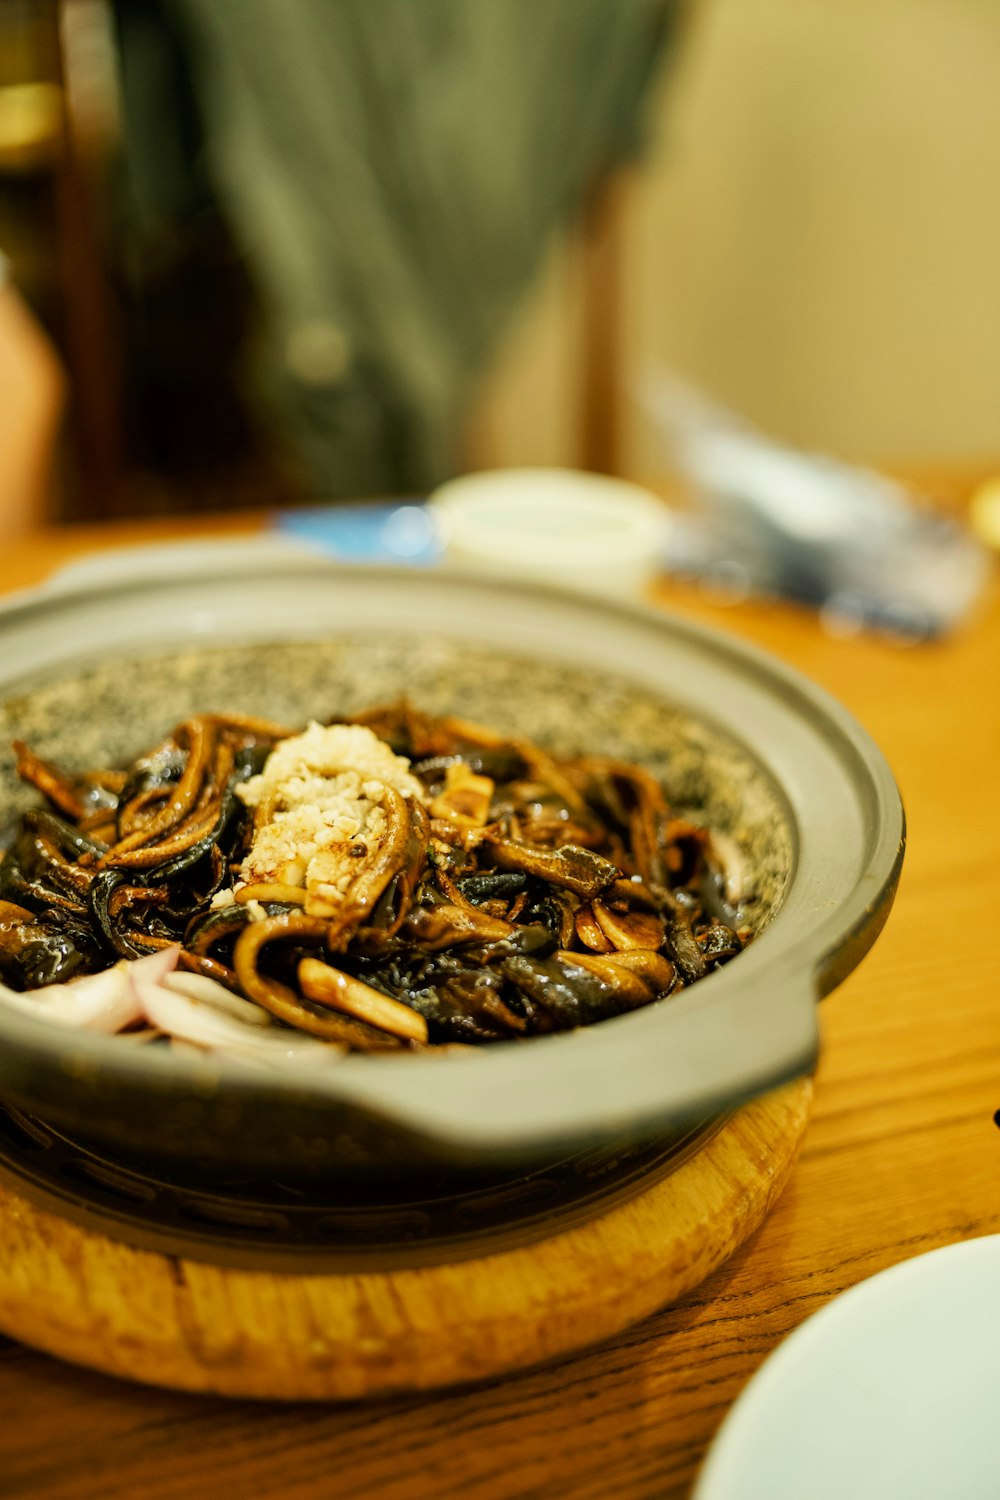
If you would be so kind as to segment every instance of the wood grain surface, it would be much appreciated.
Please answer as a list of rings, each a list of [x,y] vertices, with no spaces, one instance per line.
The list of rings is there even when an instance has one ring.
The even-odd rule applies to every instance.
[[[995,937],[1000,899],[998,765],[1000,758],[1000,612],[994,595],[966,631],[946,642],[907,650],[870,639],[832,640],[810,614],[783,607],[716,608],[692,590],[663,588],[663,603],[733,630],[775,652],[838,696],[872,732],[894,767],[909,812],[909,851],[895,910],[870,956],[821,1009],[823,1048],[813,1117],[791,1182],[760,1230],[728,1263],[680,1302],[579,1356],[468,1389],[340,1406],[258,1404],[156,1391],[88,1373],[10,1342],[0,1346],[0,1495],[65,1500],[94,1497],[178,1500],[217,1489],[285,1500],[331,1495],[396,1500],[512,1500],[536,1496],[676,1500],[688,1494],[704,1450],[736,1395],[780,1339],[835,1294],[891,1264],[949,1242],[1000,1231],[1000,1133],[992,1118],[1000,1103],[1000,948]],[[112,539],[141,540],[143,527],[39,537],[7,551],[0,576],[10,588],[35,581],[56,561]]]
[[[0,1181],[0,1328],[31,1345],[101,1371],[173,1388],[258,1398],[345,1399],[454,1385],[529,1366],[602,1340],[696,1287],[758,1227],[786,1182],[807,1122],[813,1083],[808,1079],[793,1083],[739,1110],[682,1165],[643,1193],[582,1225],[521,1248],[442,1265],[381,1272],[286,1275],[224,1268],[131,1248],[47,1213]]]

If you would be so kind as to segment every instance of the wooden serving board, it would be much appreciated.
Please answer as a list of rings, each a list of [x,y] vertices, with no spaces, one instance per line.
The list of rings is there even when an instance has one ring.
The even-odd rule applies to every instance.
[[[151,1384],[241,1397],[339,1400],[474,1381],[537,1363],[599,1341],[688,1292],[724,1262],[760,1224],[787,1180],[808,1120],[813,1083],[802,1079],[744,1107],[672,1174],[608,1213],[536,1244],[453,1264],[362,1274],[283,1274],[230,1269],[129,1247],[66,1221],[0,1183],[0,1330],[36,1348],[107,1373]]]

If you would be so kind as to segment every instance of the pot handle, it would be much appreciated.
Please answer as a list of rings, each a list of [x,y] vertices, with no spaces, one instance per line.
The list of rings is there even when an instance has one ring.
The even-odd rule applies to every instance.
[[[749,987],[723,986],[710,997],[711,978],[644,1014],[640,1036],[636,1028],[637,1014],[597,1026],[557,1040],[563,1049],[570,1040],[572,1049],[555,1064],[547,1037],[523,1049],[515,1075],[510,1069],[509,1048],[503,1046],[461,1059],[427,1058],[367,1072],[343,1069],[332,1073],[329,1084],[341,1099],[461,1154],[521,1154],[613,1135],[638,1139],[726,1111],[815,1068],[819,1049],[817,1017],[818,984],[814,974],[758,973]]]

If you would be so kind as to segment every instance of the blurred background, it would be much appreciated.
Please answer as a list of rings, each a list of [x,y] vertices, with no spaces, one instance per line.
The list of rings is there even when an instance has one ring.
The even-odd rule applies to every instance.
[[[56,479],[40,504],[57,519],[425,492],[450,475],[471,468],[549,464],[587,468],[657,483],[666,461],[641,395],[650,370],[670,366],[783,441],[894,469],[989,474],[1000,462],[1000,6],[981,0],[520,0],[475,6],[456,0],[242,0],[2,0],[0,7],[0,244],[14,285],[48,331],[68,378]]]

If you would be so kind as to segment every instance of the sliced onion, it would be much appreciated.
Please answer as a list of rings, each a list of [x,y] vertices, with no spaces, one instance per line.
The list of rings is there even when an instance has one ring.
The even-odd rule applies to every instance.
[[[164,984],[138,983],[142,1009],[148,1022],[170,1036],[172,1042],[190,1045],[219,1054],[276,1066],[327,1063],[340,1058],[346,1049],[276,1026],[266,1012],[201,976],[172,974]]]
[[[133,961],[122,960],[101,973],[23,993],[0,984],[0,1004],[67,1027],[113,1033],[142,1020],[150,1028],[133,1034],[140,1040],[166,1035],[175,1051],[229,1056],[271,1067],[327,1065],[346,1055],[346,1048],[278,1026],[268,1012],[206,976],[176,971],[180,948],[173,945]]]
[[[180,947],[171,946],[132,961],[122,960],[107,970],[59,984],[48,985],[28,992],[17,992],[0,985],[0,1000],[23,1013],[73,1028],[91,1030],[108,1034],[117,1032],[139,1020],[144,1015],[136,984],[159,983],[176,965]]]
[[[179,944],[173,944],[167,947],[156,950],[137,960],[126,961],[123,965],[131,982],[159,984],[176,969],[181,950]]]
[[[127,974],[122,965],[116,965],[112,969],[65,984],[57,984],[22,993],[0,986],[0,1000],[10,1007],[29,1015],[71,1028],[93,1030],[105,1033],[114,1033],[138,1019],[141,1013]]]
[[[257,1027],[270,1027],[274,1023],[271,1015],[260,1006],[235,994],[217,981],[203,975],[178,971],[170,974],[163,982],[168,990],[217,1009],[233,1018]]]
[[[137,985],[143,1014],[150,1024],[171,1036],[196,1043],[202,1046],[211,1046],[245,1038],[247,1034],[256,1035],[258,1031],[257,1025],[235,1017],[218,1007],[176,992],[164,985],[148,984],[139,981]]]

